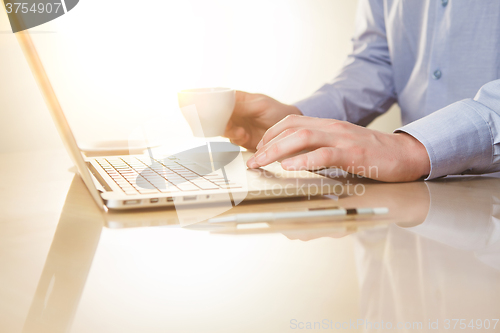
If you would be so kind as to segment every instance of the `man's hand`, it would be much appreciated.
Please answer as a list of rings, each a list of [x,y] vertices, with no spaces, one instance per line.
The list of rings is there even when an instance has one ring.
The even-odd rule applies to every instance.
[[[370,178],[388,182],[397,182],[412,181],[430,173],[430,161],[425,147],[416,139],[405,133],[388,134],[364,128],[347,122],[341,121],[292,115],[287,117],[269,129],[257,146],[257,151],[253,157],[247,161],[248,168],[256,168],[266,165],[278,160],[285,159],[280,163],[285,170],[315,170],[327,167],[338,167],[348,172]]]
[[[259,94],[253,94],[240,91],[236,91],[236,102],[234,110],[226,128],[224,136],[230,139],[233,143],[244,147],[251,150],[255,150],[257,144],[261,139],[264,134],[269,128],[288,115],[293,114],[301,115],[300,110],[294,106],[281,103],[265,95]]]

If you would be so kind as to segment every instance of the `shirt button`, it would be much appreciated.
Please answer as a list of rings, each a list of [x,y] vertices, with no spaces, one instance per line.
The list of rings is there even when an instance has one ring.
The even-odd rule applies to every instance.
[[[434,78],[432,79],[439,80],[441,78],[442,74],[442,73],[439,69],[434,71],[432,77]]]
[[[444,6],[445,8],[448,4],[449,0],[441,0],[443,8]]]

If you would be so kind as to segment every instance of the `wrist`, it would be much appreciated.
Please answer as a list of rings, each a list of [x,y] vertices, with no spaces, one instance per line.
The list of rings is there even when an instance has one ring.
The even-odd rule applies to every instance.
[[[415,180],[430,174],[431,165],[429,156],[425,147],[421,142],[411,135],[407,133],[403,132],[393,134],[398,136],[403,144],[403,168],[408,171],[412,179],[410,180]]]
[[[293,105],[288,105],[289,109],[289,114],[302,115],[303,115],[303,114],[298,107],[297,107]]]

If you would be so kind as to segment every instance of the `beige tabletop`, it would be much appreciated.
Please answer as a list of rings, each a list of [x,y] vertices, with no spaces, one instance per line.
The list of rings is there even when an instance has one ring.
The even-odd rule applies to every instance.
[[[242,229],[235,226],[216,227],[203,223],[182,228],[175,224],[175,211],[165,210],[118,213],[102,213],[94,204],[63,150],[0,155],[0,332],[93,332],[254,332],[337,331],[368,332],[392,329],[398,332],[483,332],[500,331],[500,179],[492,177],[455,177],[426,182],[387,184],[352,177],[338,178],[352,189],[359,183],[364,191],[335,198],[294,199],[240,204],[230,212],[282,211],[311,207],[389,207],[390,213],[382,218],[341,221],[307,221]]]

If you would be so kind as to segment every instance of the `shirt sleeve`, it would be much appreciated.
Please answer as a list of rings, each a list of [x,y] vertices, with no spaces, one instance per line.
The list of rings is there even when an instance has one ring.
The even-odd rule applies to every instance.
[[[360,0],[356,20],[356,29],[353,40],[353,51],[340,71],[330,83],[326,84],[311,96],[294,104],[306,116],[344,120],[364,126],[368,125],[372,120],[389,109],[396,100],[396,96],[393,79],[393,73],[386,36],[383,0]]]
[[[480,174],[500,171],[500,80],[495,80],[484,85],[473,99],[467,99],[454,103],[427,116],[396,130],[410,134],[424,145],[430,158],[431,170],[427,180],[453,174]]]

